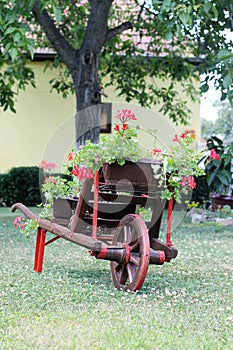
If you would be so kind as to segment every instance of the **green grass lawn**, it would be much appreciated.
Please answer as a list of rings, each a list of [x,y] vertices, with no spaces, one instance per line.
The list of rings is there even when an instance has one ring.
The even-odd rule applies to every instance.
[[[0,208],[0,350],[18,349],[56,349],[60,350],[77,349],[164,349],[185,350],[204,349],[208,350],[223,349],[233,349],[233,229],[215,225],[205,225],[193,226],[187,223],[177,227],[172,238],[174,245],[179,249],[179,255],[173,262],[158,266],[150,266],[146,280],[141,290],[136,293],[115,290],[111,282],[109,263],[89,256],[87,250],[61,239],[46,247],[43,274],[33,273],[35,235],[25,239],[12,224],[15,214],[11,214],[8,208]]]

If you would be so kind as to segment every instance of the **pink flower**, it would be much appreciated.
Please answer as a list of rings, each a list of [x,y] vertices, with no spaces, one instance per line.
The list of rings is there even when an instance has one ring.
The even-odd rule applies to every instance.
[[[123,109],[122,110],[118,110],[118,112],[116,116],[114,117],[117,119],[118,119],[123,123],[125,123],[130,120],[137,120],[136,116],[135,115],[131,110]]]
[[[21,221],[22,217],[18,216],[14,218],[16,219],[13,220],[13,224],[15,227],[18,226],[18,225]]]
[[[19,216],[17,217],[13,220],[13,224],[16,228],[17,226],[21,229],[22,229],[25,227],[25,223],[24,221],[25,221],[24,217]]]
[[[180,182],[180,184],[182,187],[186,187],[187,185],[187,181],[185,176],[183,176]]]
[[[192,187],[190,188],[195,189],[196,187],[196,183],[194,177],[190,176],[188,176],[188,181],[189,187]]]
[[[52,170],[56,168],[56,164],[53,162],[48,162],[47,165],[47,170]]]
[[[42,160],[41,164],[40,162],[40,167],[44,169],[46,169],[47,162],[44,160]]]
[[[44,183],[52,183],[56,184],[57,182],[56,178],[53,176],[48,176],[50,177],[46,177],[44,181]]]
[[[44,160],[42,160],[41,164],[40,162],[40,167],[41,167],[46,170],[52,170],[56,168],[56,164],[52,162],[47,162]]]
[[[196,188],[196,184],[195,180],[193,176],[183,176],[181,182],[180,180],[180,185],[183,187],[188,188],[192,188],[192,189]]]
[[[176,134],[173,139],[172,141],[175,142],[179,142],[178,135]]]
[[[214,160],[220,160],[220,158],[219,153],[218,155],[214,149],[211,149],[210,154],[210,158]]]

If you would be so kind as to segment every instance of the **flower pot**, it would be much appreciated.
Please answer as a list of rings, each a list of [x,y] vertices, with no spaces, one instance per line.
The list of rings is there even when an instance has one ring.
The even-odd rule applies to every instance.
[[[126,160],[125,164],[121,166],[117,163],[107,164],[108,163],[103,164],[102,171],[104,179],[107,184],[115,184],[120,181],[122,185],[126,184],[131,183],[133,187],[158,187],[159,183],[157,179],[154,178],[154,173],[152,165],[159,167],[161,166],[161,162],[156,160],[150,159],[142,159],[137,162],[133,162],[128,160]]]
[[[216,211],[218,208],[222,208],[223,206],[228,205],[233,209],[233,196],[227,195],[218,194],[214,193],[211,193],[210,195],[212,203],[212,211]]]
[[[53,198],[53,217],[56,219],[61,219],[70,220],[71,216],[72,216],[75,209],[77,205],[78,201],[78,199],[74,198]]]

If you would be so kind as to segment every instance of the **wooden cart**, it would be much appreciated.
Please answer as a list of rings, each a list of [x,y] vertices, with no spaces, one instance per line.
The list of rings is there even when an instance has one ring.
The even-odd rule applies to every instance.
[[[12,206],[12,211],[19,209],[28,218],[37,220],[38,225],[34,264],[34,270],[38,273],[42,272],[43,259],[45,247],[59,238],[63,238],[87,248],[91,256],[110,261],[110,269],[113,283],[116,288],[135,291],[141,288],[145,280],[149,264],[156,264],[161,265],[176,257],[179,252],[173,246],[170,238],[173,202],[171,198],[168,204],[168,209],[166,242],[160,241],[159,234],[165,202],[160,197],[161,191],[157,181],[154,177],[152,166],[158,166],[158,162],[145,159],[137,163],[128,162],[123,166],[115,165],[104,165],[101,171],[96,172],[94,179],[86,179],[83,184],[81,193],[78,199],[74,200],[68,199],[54,199],[54,212],[52,220],[46,220],[35,215],[21,203],[17,203]],[[152,209],[151,219],[145,222],[136,212],[140,206]],[[50,232],[55,235],[52,239],[46,241],[46,232]]]

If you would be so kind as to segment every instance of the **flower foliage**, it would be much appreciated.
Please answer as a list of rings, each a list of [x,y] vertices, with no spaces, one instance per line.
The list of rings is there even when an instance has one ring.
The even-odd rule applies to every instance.
[[[18,216],[13,220],[13,225],[16,227],[20,227],[18,228],[23,229],[25,226],[25,221],[24,217]]]
[[[68,158],[73,165],[72,174],[86,173],[86,178],[90,176],[102,167],[104,163],[110,164],[116,162],[120,165],[124,165],[127,158],[134,162],[138,161],[140,158],[151,157],[158,159],[162,161],[162,173],[158,167],[154,167],[154,176],[160,180],[161,187],[165,188],[162,192],[162,197],[169,200],[172,196],[180,202],[182,193],[186,195],[189,190],[195,189],[196,185],[194,177],[203,174],[197,163],[202,154],[195,152],[193,145],[195,138],[195,131],[192,130],[184,132],[180,135],[175,135],[173,141],[174,145],[165,152],[159,148],[155,148],[150,151],[143,148],[139,144],[136,131],[138,127],[129,126],[129,122],[138,120],[131,110],[121,109],[115,117],[118,121],[114,128],[114,133],[113,137],[106,136],[102,136],[100,144],[94,144],[88,141],[86,142],[85,146],[81,147],[77,153],[68,154]],[[88,168],[91,173],[86,170],[81,170]]]
[[[222,140],[221,140],[215,136],[213,136],[207,140],[207,150],[205,156],[200,160],[204,161],[207,183],[211,192],[214,192],[220,194],[228,193],[230,191],[230,187],[232,183],[231,164],[233,157],[233,144],[224,145]]]
[[[113,138],[105,135],[101,135],[100,143],[94,144],[89,141],[88,140],[84,146],[81,146],[77,153],[73,153],[73,156],[68,157],[74,167],[77,166],[73,170],[73,175],[79,166],[79,173],[83,167],[89,169],[94,173],[101,168],[104,163],[108,163],[110,164],[116,162],[120,165],[124,164],[127,158],[135,162],[137,161],[145,155],[145,149],[141,146],[136,138],[137,137],[137,133],[135,129],[129,125],[129,121],[136,121],[137,119],[131,110],[122,109],[117,112],[116,119],[120,122],[115,125]],[[86,172],[88,174],[87,169]]]
[[[155,177],[160,178],[160,182],[165,188],[162,192],[162,198],[170,199],[173,195],[176,201],[180,202],[182,194],[187,194],[189,190],[196,188],[195,177],[198,176],[203,175],[203,171],[198,165],[198,161],[202,155],[200,153],[195,151],[192,144],[194,143],[195,137],[195,132],[192,130],[184,132],[180,135],[175,135],[172,141],[173,141],[174,145],[169,148],[168,151],[163,152],[162,150],[158,149],[153,149],[151,153],[154,158],[162,160],[162,173],[158,175],[158,169],[155,169]]]
[[[61,176],[62,175],[54,176],[50,173],[57,168],[55,163],[47,162],[43,160],[40,165],[44,172],[45,178],[43,183],[41,187],[42,192],[45,197],[47,205],[52,202],[53,197],[61,197],[74,196],[78,195],[80,191],[81,185],[80,181],[76,180],[74,181],[71,176],[69,180]],[[75,166],[75,169],[68,174],[70,175],[74,175],[76,178],[81,179],[81,177],[78,173],[78,167]],[[71,161],[73,156],[71,151],[66,158]],[[84,175],[81,171],[82,178],[83,180]]]
[[[29,233],[35,232],[36,229],[38,225],[37,224],[37,220],[31,219],[25,219],[25,218],[21,216],[18,216],[14,218],[13,223],[14,226],[19,228],[20,232],[21,233],[26,236],[28,236],[31,234]]]

